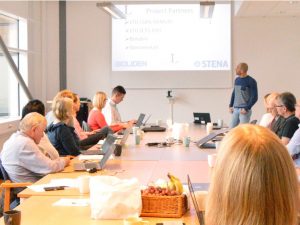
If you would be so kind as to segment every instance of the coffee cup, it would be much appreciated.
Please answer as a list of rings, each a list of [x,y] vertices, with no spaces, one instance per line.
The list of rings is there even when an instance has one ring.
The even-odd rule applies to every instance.
[[[162,124],[162,120],[158,119],[157,121],[156,119],[156,124],[157,126],[161,126]]]
[[[208,156],[208,164],[210,168],[211,166],[211,168],[215,166],[217,155],[218,154],[211,154],[209,155]]]
[[[89,181],[90,177],[85,175],[81,176],[79,176],[78,179],[78,185],[79,191],[81,194],[85,194],[89,193]]]
[[[138,135],[136,135],[134,136],[135,140],[135,144],[138,145],[140,144],[140,141],[141,137],[139,133]]]
[[[21,223],[21,211],[15,210],[11,210],[7,211],[3,213],[4,219],[4,221],[5,225],[20,225]]]
[[[206,126],[207,135],[210,135],[208,134],[212,133],[213,128],[213,124],[211,123],[207,123]]]
[[[149,224],[149,221],[145,221],[141,218],[137,217],[129,217],[131,218],[124,219],[123,222],[124,225],[142,225]]]
[[[218,119],[217,122],[218,127],[221,127],[222,129],[223,125],[223,120],[222,119]]]
[[[183,145],[186,147],[189,147],[190,143],[190,137],[184,137],[183,141]]]

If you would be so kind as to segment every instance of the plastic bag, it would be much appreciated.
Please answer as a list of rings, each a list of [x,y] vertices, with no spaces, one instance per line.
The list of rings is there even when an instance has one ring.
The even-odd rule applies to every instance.
[[[142,207],[141,192],[141,186],[136,178],[128,179],[121,179],[111,176],[95,176],[90,178],[90,193],[91,215],[92,219],[124,219],[130,217],[137,217],[140,215]]]

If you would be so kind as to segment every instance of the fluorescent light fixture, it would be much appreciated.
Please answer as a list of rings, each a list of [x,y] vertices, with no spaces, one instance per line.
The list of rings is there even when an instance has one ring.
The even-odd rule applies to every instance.
[[[215,2],[211,1],[201,1],[200,4],[200,17],[203,18],[212,18],[214,8],[215,4]]]
[[[100,2],[102,3],[97,3],[96,6],[100,8],[101,9],[102,9],[111,16],[116,19],[126,19],[126,15],[112,3],[110,2]]]

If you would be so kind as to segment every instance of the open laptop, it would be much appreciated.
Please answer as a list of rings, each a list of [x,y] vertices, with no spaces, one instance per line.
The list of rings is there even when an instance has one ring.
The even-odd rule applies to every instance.
[[[128,127],[128,129],[127,127],[123,133],[123,136],[120,142],[120,145],[123,145],[121,146],[125,145],[128,138],[132,130],[132,127]]]
[[[201,113],[195,112],[193,113],[194,119],[194,123],[198,124],[202,124],[204,125],[210,122],[211,122],[210,113]]]
[[[149,125],[151,126],[146,126],[141,129],[145,132],[163,132],[167,130],[165,129],[167,128],[156,125]],[[146,122],[150,119],[151,115],[152,114],[150,114],[144,124],[145,126],[146,124]]]
[[[140,127],[143,123],[144,117],[145,119],[145,114],[141,113],[139,116],[137,121],[135,125],[136,127]]]
[[[187,175],[188,186],[190,193],[191,198],[195,209],[198,220],[200,225],[204,225],[205,224],[204,221],[204,215],[203,211],[200,211],[199,208],[195,195],[193,186],[191,181],[189,175]]]
[[[226,129],[219,130],[209,134],[210,135],[207,135],[198,141],[196,144],[199,148],[216,148],[216,147],[215,143],[209,141],[212,141],[216,139],[218,140],[216,141],[221,141],[221,139],[216,137],[219,135],[221,135],[229,131],[230,129],[228,128]]]
[[[82,151],[81,154],[84,155],[105,155],[106,153],[114,143],[117,138],[114,135],[110,134],[109,134],[105,140],[101,148],[102,149],[97,149]]]

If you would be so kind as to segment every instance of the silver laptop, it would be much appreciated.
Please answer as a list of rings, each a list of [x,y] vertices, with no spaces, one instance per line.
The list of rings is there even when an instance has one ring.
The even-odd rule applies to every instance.
[[[127,127],[129,128],[125,129],[123,136],[120,142],[120,145],[123,145],[121,146],[125,145],[128,138],[132,130],[132,127]]]
[[[101,147],[99,146],[100,149],[94,149],[83,151],[81,151],[81,154],[84,155],[105,155],[105,154],[108,150],[110,145],[111,146],[113,144],[116,139],[115,135],[109,134],[101,146]],[[92,148],[94,148],[93,146]],[[115,138],[112,138],[113,137]]]
[[[211,142],[216,139],[217,136],[225,133],[229,131],[231,129],[229,128],[226,129],[224,129],[213,132],[199,140],[196,144],[199,148],[216,148],[216,147],[215,143]],[[221,141],[220,137],[219,139],[218,137],[217,141]]]
[[[141,113],[139,116],[139,117],[135,125],[136,127],[140,127],[143,123],[144,117],[145,119],[145,114]]]
[[[106,139],[105,143],[104,143],[102,148],[102,152],[105,152],[102,159],[101,158],[100,162],[78,162],[73,164],[73,167],[75,171],[79,171],[96,168],[98,170],[99,170],[103,169],[107,161],[114,151],[115,147],[114,143],[116,139],[116,137],[110,134],[109,134]]]

